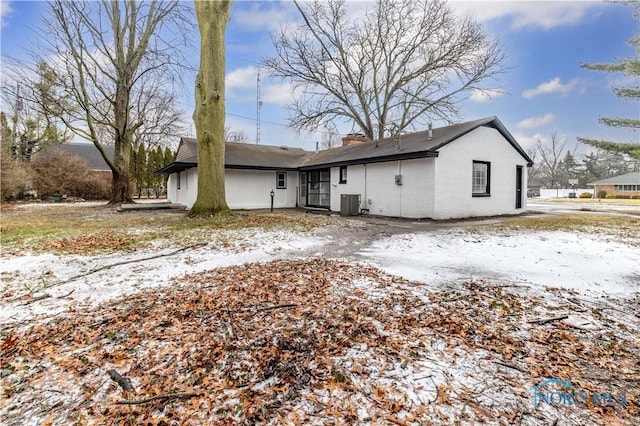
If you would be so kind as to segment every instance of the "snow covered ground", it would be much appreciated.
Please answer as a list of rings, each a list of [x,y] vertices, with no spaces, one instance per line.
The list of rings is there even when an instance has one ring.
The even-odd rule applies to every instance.
[[[637,246],[582,232],[514,230],[502,231],[489,228],[464,226],[445,230],[421,231],[378,237],[359,243],[346,259],[362,261],[378,267],[391,274],[422,282],[433,288],[455,281],[471,279],[487,279],[521,284],[534,288],[560,288],[577,291],[586,296],[630,299],[640,294],[640,250]],[[301,252],[332,256],[336,248],[334,237],[336,232],[349,234],[349,230],[330,227],[308,232],[250,230],[219,230],[213,240],[232,242],[221,245],[213,243],[170,254],[180,247],[139,250],[134,252],[92,256],[44,254],[0,255],[0,271],[3,308],[0,312],[0,325],[24,321],[43,315],[50,316],[74,306],[94,306],[107,300],[153,287],[170,285],[172,280],[183,275],[220,267],[299,256]],[[28,293],[35,296],[46,294],[51,296],[31,304],[23,296]],[[168,254],[139,262],[135,260],[162,255]]]
[[[416,233],[392,236],[376,241],[368,248],[361,251],[363,256],[389,273],[410,279],[432,284],[445,283],[453,280],[483,278],[526,284],[532,287],[553,287],[574,290],[589,296],[609,296],[626,298],[640,292],[640,248],[580,232],[547,231],[471,232],[463,230],[448,232]]]
[[[530,390],[539,377],[561,377],[606,384],[613,383],[610,375],[601,380],[586,376],[594,350],[603,357],[624,354],[617,344],[636,355],[638,313],[635,307],[640,299],[640,251],[637,239],[580,231],[545,231],[470,225],[464,222],[441,227],[398,222],[394,230],[381,223],[350,221],[337,217],[334,225],[301,230],[247,228],[214,230],[201,237],[209,243],[190,246],[163,243],[133,251],[91,256],[44,253],[0,253],[0,330],[14,337],[53,317],[75,317],[60,313],[77,312],[80,319],[98,305],[136,303],[123,297],[157,289],[159,295],[195,291],[219,268],[278,259],[299,259],[319,276],[310,277],[310,271],[271,287],[286,287],[294,298],[298,279],[317,286],[317,293],[308,294],[296,304],[306,309],[317,302],[326,269],[314,269],[316,265],[332,265],[337,256],[349,263],[332,267],[342,278],[335,286],[341,291],[327,299],[325,306],[338,309],[347,298],[355,308],[367,306],[370,312],[387,305],[389,315],[363,320],[368,333],[398,343],[398,348],[410,352],[388,352],[388,346],[355,345],[332,362],[344,369],[352,390],[342,395],[339,388],[306,396],[318,398],[307,418],[313,418],[316,408],[326,414],[331,406],[341,413],[345,401],[359,408],[360,424],[381,424],[366,419],[378,410],[395,414],[386,420],[399,424],[410,424],[411,410],[393,408],[419,405],[438,408],[426,418],[465,419],[471,406],[477,421],[488,408],[495,424],[519,421],[523,424],[550,424],[561,419],[568,425],[589,424],[593,410],[546,406],[532,411]],[[93,402],[107,406],[117,396],[104,376],[107,367],[135,376],[131,362],[123,356],[93,367],[93,376],[70,378],[48,372],[41,384],[37,368],[33,379],[20,370],[8,369],[1,378],[17,392],[0,405],[0,419],[18,419],[21,405],[23,424],[42,424],[49,410],[71,410],[79,399],[60,390],[101,383]],[[616,379],[627,386],[638,377],[630,366],[634,356],[620,356],[625,368],[617,366]],[[402,320],[419,319],[429,325],[411,328],[407,336],[395,328],[402,325]],[[101,334],[112,336],[106,320],[96,318]],[[262,264],[247,266],[256,277],[266,273]],[[384,277],[365,268],[362,264],[374,266],[393,276]],[[563,319],[544,327],[537,322],[561,315]],[[41,388],[21,389],[22,380],[27,378]],[[350,279],[349,266],[357,263],[360,275]],[[55,362],[64,366],[67,354],[59,353]],[[260,292],[254,289],[243,296],[246,302]],[[233,269],[229,286],[244,268]],[[272,277],[278,277],[282,270],[271,264]],[[39,393],[48,392],[45,409]],[[483,318],[497,328],[484,329]],[[282,324],[300,325],[299,318]],[[157,361],[171,365],[171,357]],[[628,388],[630,398],[639,393]],[[169,326],[161,322],[154,330]],[[397,276],[413,281],[403,283]],[[411,307],[417,314],[403,311]],[[235,290],[224,296],[231,299]]]

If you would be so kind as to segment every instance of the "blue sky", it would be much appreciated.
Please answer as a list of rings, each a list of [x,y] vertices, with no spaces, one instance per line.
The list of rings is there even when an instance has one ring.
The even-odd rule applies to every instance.
[[[640,117],[640,104],[616,98],[611,89],[612,85],[640,84],[620,75],[583,70],[578,66],[582,62],[609,62],[634,55],[634,51],[626,42],[638,29],[630,7],[594,1],[456,1],[451,4],[462,13],[471,13],[483,24],[490,35],[499,39],[507,55],[508,71],[490,86],[500,90],[490,99],[473,95],[462,103],[462,121],[497,115],[523,146],[531,146],[537,138],[549,139],[551,132],[556,131],[567,138],[570,146],[575,145],[577,136],[626,141],[640,141],[638,133],[608,128],[596,122],[599,116]],[[236,130],[241,130],[254,142],[256,138],[256,78],[259,61],[273,51],[269,32],[277,29],[281,23],[299,23],[300,17],[291,1],[254,2],[235,1],[227,29],[227,125]],[[288,85],[268,79],[262,72],[261,144],[298,146],[311,150],[322,137],[319,133],[297,135],[286,127],[287,112],[285,107],[291,95]],[[37,27],[48,6],[44,2],[1,0],[0,5],[1,20],[1,47],[3,56],[22,57],[35,40],[31,29]],[[193,81],[190,75],[181,105],[188,121],[193,109]],[[360,1],[351,3],[352,9],[364,9],[371,2]],[[194,50],[193,59],[197,65],[198,52]],[[342,127],[341,131],[348,132],[353,129]],[[196,47],[198,34],[193,34]]]

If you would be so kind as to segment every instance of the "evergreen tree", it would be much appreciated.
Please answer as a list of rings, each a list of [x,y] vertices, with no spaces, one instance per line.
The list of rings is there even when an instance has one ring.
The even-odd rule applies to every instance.
[[[141,198],[143,186],[144,188],[147,184],[146,179],[146,152],[144,144],[140,143],[138,147],[137,154],[134,162],[135,164],[135,178],[138,198]]]
[[[638,35],[627,42],[635,49],[635,56],[630,58],[621,59],[614,63],[581,64],[581,67],[589,70],[621,73],[625,75],[637,78],[640,74],[640,35]],[[640,159],[640,143],[634,142],[616,142],[578,137],[579,141],[596,148],[604,150],[608,152],[623,154],[635,159]],[[640,119],[636,118],[606,117],[600,117],[598,122],[610,127],[624,128],[636,131],[640,128]],[[617,97],[634,101],[640,101],[640,87],[636,86],[628,87],[614,87],[613,91]],[[634,10],[633,15],[637,20],[640,16],[640,2],[628,2],[633,4]]]

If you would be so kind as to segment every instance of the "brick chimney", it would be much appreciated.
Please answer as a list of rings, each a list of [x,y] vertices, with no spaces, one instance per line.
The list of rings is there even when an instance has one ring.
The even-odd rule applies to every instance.
[[[351,133],[353,134],[349,134],[342,138],[343,146],[345,146],[357,144],[370,141],[369,140],[369,139],[362,134],[356,133]]]

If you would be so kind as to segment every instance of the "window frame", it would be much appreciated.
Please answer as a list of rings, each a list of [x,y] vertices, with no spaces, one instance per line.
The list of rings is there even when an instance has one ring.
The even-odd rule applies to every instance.
[[[346,165],[344,166],[340,166],[339,169],[339,184],[346,184],[347,182],[347,167]]]
[[[284,171],[279,171],[277,172],[276,173],[276,189],[286,189],[287,187],[287,173]],[[282,176],[282,184],[280,181]]]
[[[478,160],[472,160],[472,197],[491,197],[491,162]],[[486,166],[486,170],[485,187],[483,192],[476,191],[476,172],[475,168],[476,164]]]

